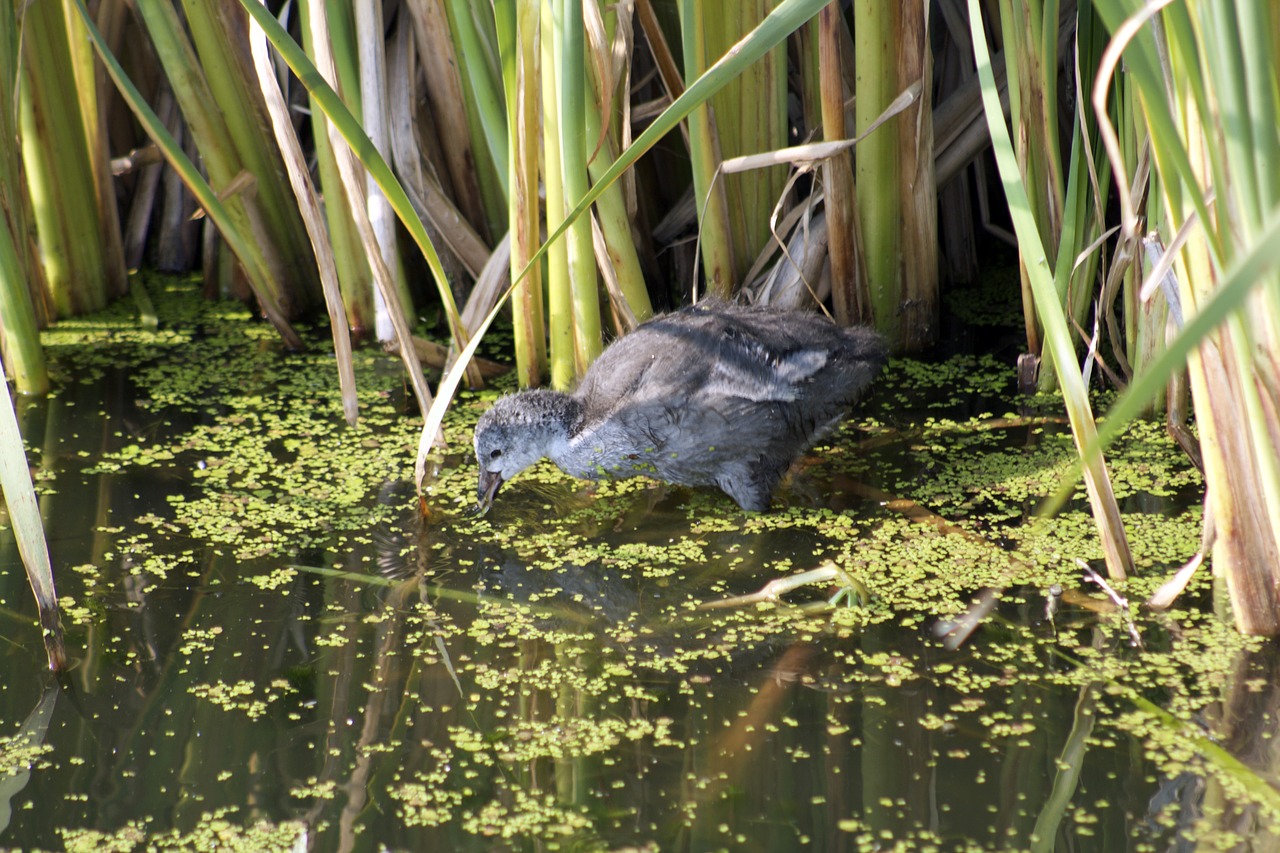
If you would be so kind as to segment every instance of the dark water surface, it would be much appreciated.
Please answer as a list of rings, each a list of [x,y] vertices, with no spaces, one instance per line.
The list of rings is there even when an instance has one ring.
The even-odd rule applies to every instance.
[[[0,534],[0,847],[19,849],[569,850],[1109,850],[1275,849],[1276,649],[1240,638],[1214,615],[1209,577],[1195,581],[1179,611],[1136,615],[1137,649],[1125,620],[1081,573],[1076,557],[1101,568],[1097,539],[1081,502],[1048,525],[1028,525],[1032,509],[1066,472],[1070,446],[1052,403],[1019,412],[999,360],[971,359],[930,366],[897,361],[852,424],[809,458],[766,516],[742,513],[721,495],[634,481],[585,489],[546,467],[509,483],[488,517],[470,516],[475,470],[466,453],[469,426],[490,398],[464,396],[424,519],[408,486],[416,434],[393,363],[368,354],[361,361],[362,426],[340,427],[332,365],[323,355],[287,355],[229,308],[171,307],[161,334],[92,331],[102,363],[62,354],[59,393],[20,404],[76,665],[61,689],[47,678],[31,597],[8,530]],[[1199,546],[1199,480],[1154,426],[1132,430],[1112,461],[1141,576],[1122,589],[1138,603]],[[823,609],[831,584],[808,585],[772,602],[703,607],[822,566],[853,574],[874,597],[862,606]],[[984,588],[1002,590],[1000,603],[965,644],[950,650],[935,635]]]

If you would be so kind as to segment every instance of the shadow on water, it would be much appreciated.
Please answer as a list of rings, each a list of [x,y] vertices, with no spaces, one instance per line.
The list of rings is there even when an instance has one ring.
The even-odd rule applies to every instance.
[[[139,408],[121,401],[156,396],[147,373],[109,373],[24,411],[77,665],[63,687],[46,683],[30,599],[10,539],[1,542],[0,846],[27,849],[492,849],[861,850],[878,849],[1193,850],[1212,837],[1215,848],[1274,849],[1276,648],[1242,639],[1212,614],[1208,579],[1197,581],[1180,611],[1136,617],[1140,649],[1112,604],[1084,582],[1074,558],[1099,559],[1081,503],[1047,526],[1028,524],[1038,498],[1056,486],[1071,451],[1053,405],[1013,412],[1001,364],[981,359],[895,363],[854,424],[806,459],[769,515],[742,514],[719,494],[636,481],[583,486],[542,467],[511,483],[487,517],[473,516],[474,467],[465,456],[445,460],[424,521],[404,478],[415,426],[400,416],[395,372],[365,364],[362,427],[341,429],[325,363],[264,353],[262,364],[289,361],[290,377],[257,403],[236,398]],[[1194,551],[1199,538],[1196,480],[1155,428],[1138,427],[1122,443],[1114,469],[1142,573],[1125,592],[1137,602]],[[865,606],[827,608],[831,587],[802,587],[777,601],[715,609],[703,605],[760,589],[767,581],[830,564],[859,577],[875,597]],[[949,652],[931,630],[988,587],[1002,590],[998,606],[966,645]],[[490,398],[469,396],[449,437],[464,448],[470,423]],[[330,401],[324,413],[290,417],[318,396]]]

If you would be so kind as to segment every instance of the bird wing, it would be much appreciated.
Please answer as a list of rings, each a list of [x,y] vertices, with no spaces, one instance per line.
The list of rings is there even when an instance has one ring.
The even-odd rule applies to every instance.
[[[696,306],[652,320],[615,342],[593,365],[575,395],[583,404],[585,429],[615,418],[624,411],[639,410],[638,418],[656,422],[659,418],[684,421],[685,428],[694,426],[687,420],[692,411],[704,411],[712,421],[759,417],[787,421],[804,413],[823,421],[842,411],[874,374],[869,359],[882,360],[878,338],[869,330],[845,329],[807,317],[713,303]]]
[[[594,364],[575,395],[587,405],[586,423],[607,419],[620,408],[655,403],[677,406],[690,403],[718,408],[732,405],[731,400],[759,403],[795,401],[829,361],[830,341],[806,340],[766,313],[744,310],[727,311],[720,305],[717,310],[690,309],[653,320],[615,342]]]
[[[690,484],[718,483],[730,474],[768,479],[838,420],[875,371],[870,358],[883,359],[875,333],[843,329],[808,317],[720,305],[688,309],[649,322],[610,346],[591,368],[575,396],[583,405],[583,420],[572,441],[601,466],[615,472],[655,473],[662,479]]]
[[[740,400],[752,403],[793,402],[802,396],[804,388],[828,362],[828,353],[815,349],[800,349],[785,351],[770,349],[757,340],[743,340],[727,339],[721,347],[721,357],[716,360],[711,370],[706,389],[709,396]]]

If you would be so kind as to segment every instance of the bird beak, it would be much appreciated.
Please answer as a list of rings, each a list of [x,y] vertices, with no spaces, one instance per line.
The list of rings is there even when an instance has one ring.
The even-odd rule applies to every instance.
[[[482,469],[480,473],[477,492],[478,496],[477,512],[482,515],[488,511],[499,489],[504,481],[500,472]]]

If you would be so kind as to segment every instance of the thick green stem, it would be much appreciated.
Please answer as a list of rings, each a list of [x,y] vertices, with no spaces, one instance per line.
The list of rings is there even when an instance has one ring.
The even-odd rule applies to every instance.
[[[899,194],[898,123],[890,120],[857,145],[855,175],[872,310],[876,327],[892,343],[900,341],[901,265],[901,228],[902,202]],[[857,87],[855,94],[855,129],[858,133],[875,121],[896,95],[896,53],[900,36],[898,26],[900,14],[897,5],[876,0],[854,0],[855,59]]]
[[[28,5],[24,20],[21,99],[22,149],[28,187],[46,281],[56,313],[62,317],[99,310],[106,305],[108,289],[96,187],[71,57],[61,3],[44,2]]]
[[[585,124],[585,91],[584,40],[581,0],[557,0],[555,43],[559,68],[557,97],[560,114],[560,138],[562,178],[566,205],[574,205],[589,192]],[[602,341],[597,277],[589,216],[583,215],[571,223],[567,232],[570,276],[572,282],[576,361],[580,375],[602,351]]]
[[[688,119],[690,154],[698,216],[700,244],[707,291],[723,298],[731,296],[737,286],[728,201],[723,181],[716,177],[721,158],[714,117],[708,104],[702,103],[691,112]],[[706,49],[703,38],[704,4],[696,0],[679,0],[683,46],[685,81],[687,86],[707,70]]]
[[[510,266],[513,278],[536,250],[540,237],[539,229],[538,168],[540,149],[537,45],[539,10],[537,0],[499,0],[494,4],[507,98],[507,123],[510,130],[510,175],[509,232],[512,236]],[[512,306],[518,379],[521,386],[539,385],[546,367],[546,337],[543,318],[542,285],[540,271],[536,269],[512,291]]]

